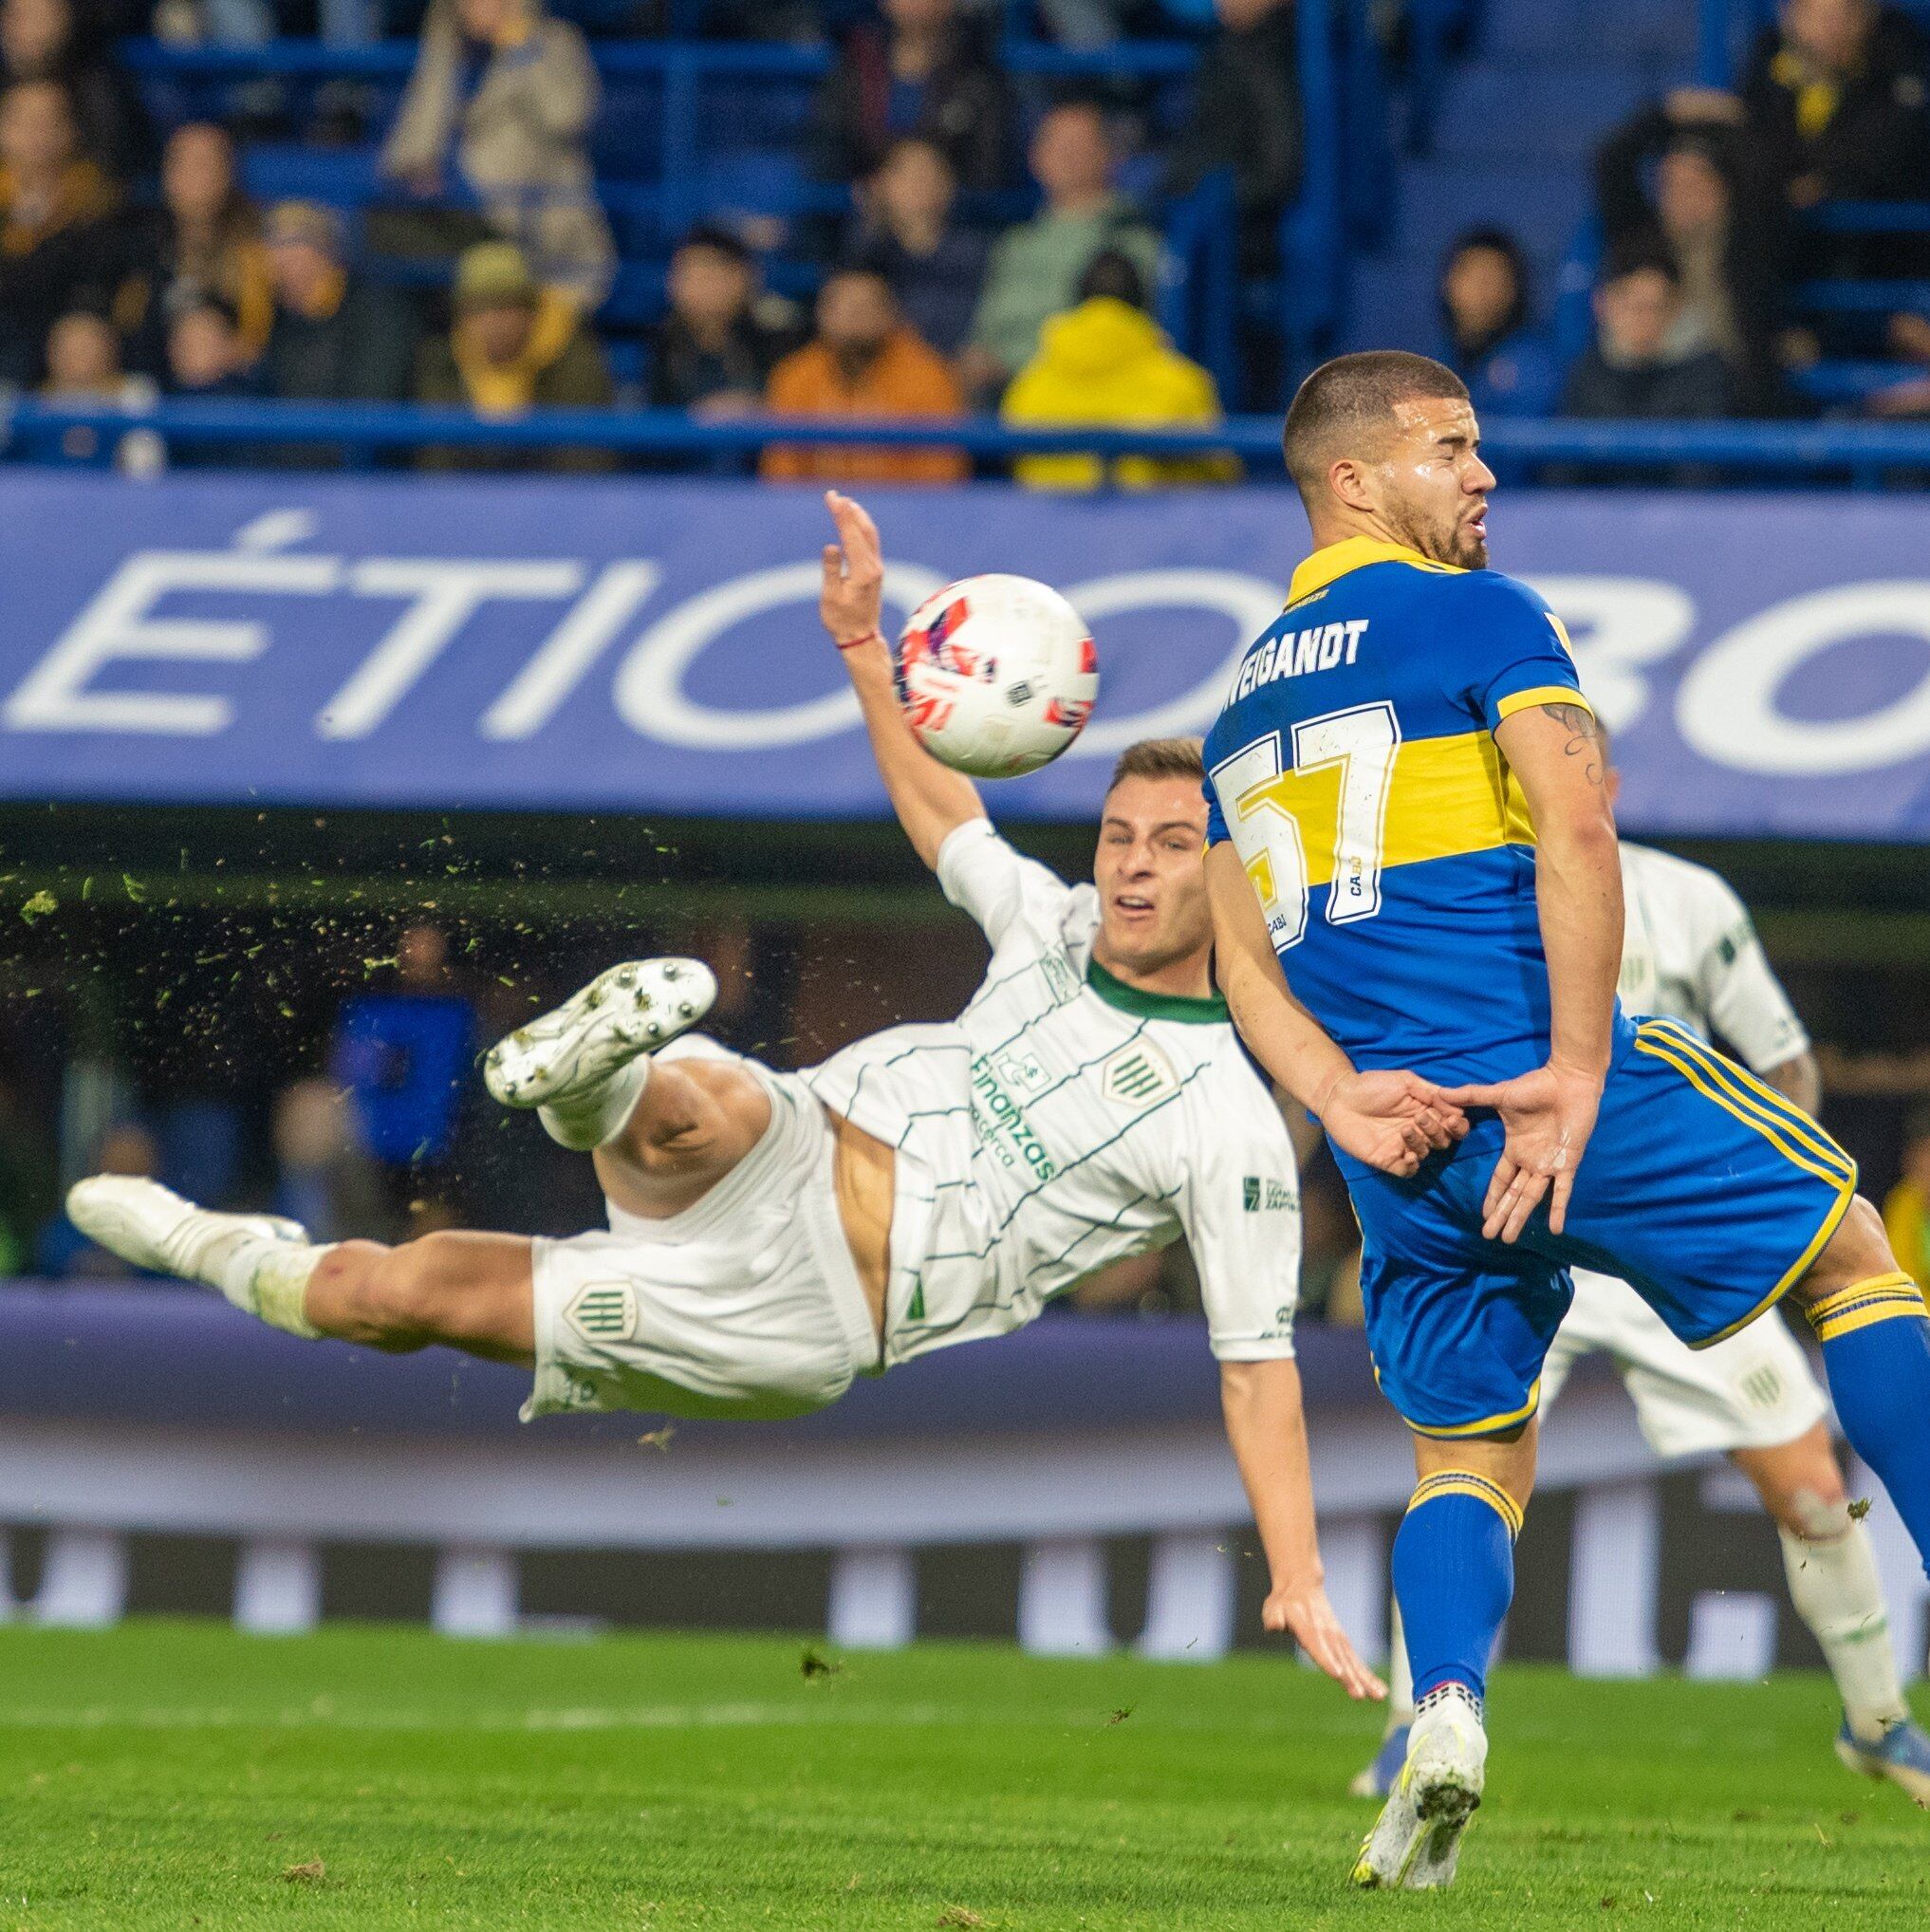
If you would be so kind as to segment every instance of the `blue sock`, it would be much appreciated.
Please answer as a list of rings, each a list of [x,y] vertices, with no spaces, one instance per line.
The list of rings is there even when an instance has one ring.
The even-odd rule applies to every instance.
[[[1853,1448],[1882,1480],[1930,1573],[1930,1316],[1921,1292],[1907,1274],[1898,1272],[1851,1285],[1806,1310],[1822,1346],[1828,1378],[1844,1431]]]
[[[1395,1540],[1392,1556],[1393,1583],[1404,1628],[1416,1703],[1448,1681],[1463,1682],[1478,1699],[1484,1695],[1486,1670],[1513,1591],[1513,1539],[1521,1525],[1521,1509],[1495,1482],[1473,1472],[1450,1469],[1433,1473],[1419,1483]]]

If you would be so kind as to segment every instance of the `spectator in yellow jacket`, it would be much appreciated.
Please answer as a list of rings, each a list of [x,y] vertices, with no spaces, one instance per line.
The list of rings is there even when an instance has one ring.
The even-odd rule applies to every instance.
[[[614,384],[602,350],[566,294],[539,286],[520,251],[511,243],[487,241],[466,251],[458,266],[453,292],[454,323],[449,335],[425,342],[418,358],[416,398],[424,403],[466,405],[482,417],[506,418],[532,409],[609,408],[615,401]],[[608,450],[582,444],[557,447],[424,449],[418,466],[428,469],[602,471],[616,467]]]
[[[1013,427],[1104,426],[1109,428],[1146,428],[1216,424],[1222,414],[1210,373],[1177,351],[1147,311],[1145,286],[1136,264],[1123,251],[1106,251],[1096,256],[1080,279],[1076,306],[1047,321],[1038,352],[1008,388],[1001,409],[1002,420]],[[1141,488],[1231,480],[1238,467],[1230,456],[1101,458],[1097,455],[1067,454],[1020,457],[1013,468],[1016,478],[1030,488],[1091,491],[1109,479],[1120,487]]]
[[[1884,1200],[1884,1217],[1893,1252],[1920,1287],[1930,1292],[1930,1108],[1914,1112],[1906,1127],[1901,1178]]]

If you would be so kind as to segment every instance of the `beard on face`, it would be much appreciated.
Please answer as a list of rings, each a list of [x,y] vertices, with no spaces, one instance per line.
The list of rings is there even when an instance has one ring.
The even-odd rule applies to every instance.
[[[1406,506],[1400,506],[1397,513],[1389,513],[1386,520],[1405,546],[1435,562],[1473,570],[1486,568],[1489,555],[1485,538],[1475,533],[1469,523],[1458,519],[1443,525],[1427,522]]]

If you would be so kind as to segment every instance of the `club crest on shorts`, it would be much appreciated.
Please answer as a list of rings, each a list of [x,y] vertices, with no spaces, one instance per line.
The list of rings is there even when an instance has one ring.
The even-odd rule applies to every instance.
[[[1141,1039],[1118,1050],[1104,1064],[1101,1071],[1101,1089],[1108,1100],[1136,1108],[1144,1108],[1177,1091],[1178,1078],[1160,1049]]]
[[[1761,1410],[1773,1411],[1783,1401],[1786,1391],[1784,1377],[1772,1361],[1761,1360],[1749,1364],[1737,1377],[1735,1386],[1745,1403]]]
[[[635,1327],[637,1311],[635,1290],[628,1282],[609,1282],[585,1283],[566,1307],[566,1319],[587,1339],[597,1342],[629,1338]]]

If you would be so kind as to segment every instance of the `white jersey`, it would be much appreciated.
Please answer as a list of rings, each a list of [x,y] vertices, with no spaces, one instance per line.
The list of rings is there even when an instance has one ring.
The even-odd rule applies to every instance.
[[[1621,847],[1625,913],[1624,950],[1618,989],[1624,1009],[1633,1015],[1661,1014],[1727,1042],[1752,1069],[1762,1074],[1807,1050],[1809,1039],[1765,956],[1747,911],[1729,883],[1714,871],[1657,849],[1624,842]]]
[[[986,820],[973,820],[946,838],[936,869],[946,897],[975,919],[993,949],[985,981],[955,1022],[896,1028],[856,1043],[803,1076],[823,1103],[898,1151],[885,1361],[1020,1328],[1078,1279],[1114,1261],[1187,1237],[1198,1271],[1214,1352],[1224,1361],[1290,1356],[1301,1247],[1297,1171],[1281,1113],[1242,1050],[1220,1000],[1151,995],[1115,980],[1091,959],[1100,906],[1091,885],[1070,886],[1006,844]]]

